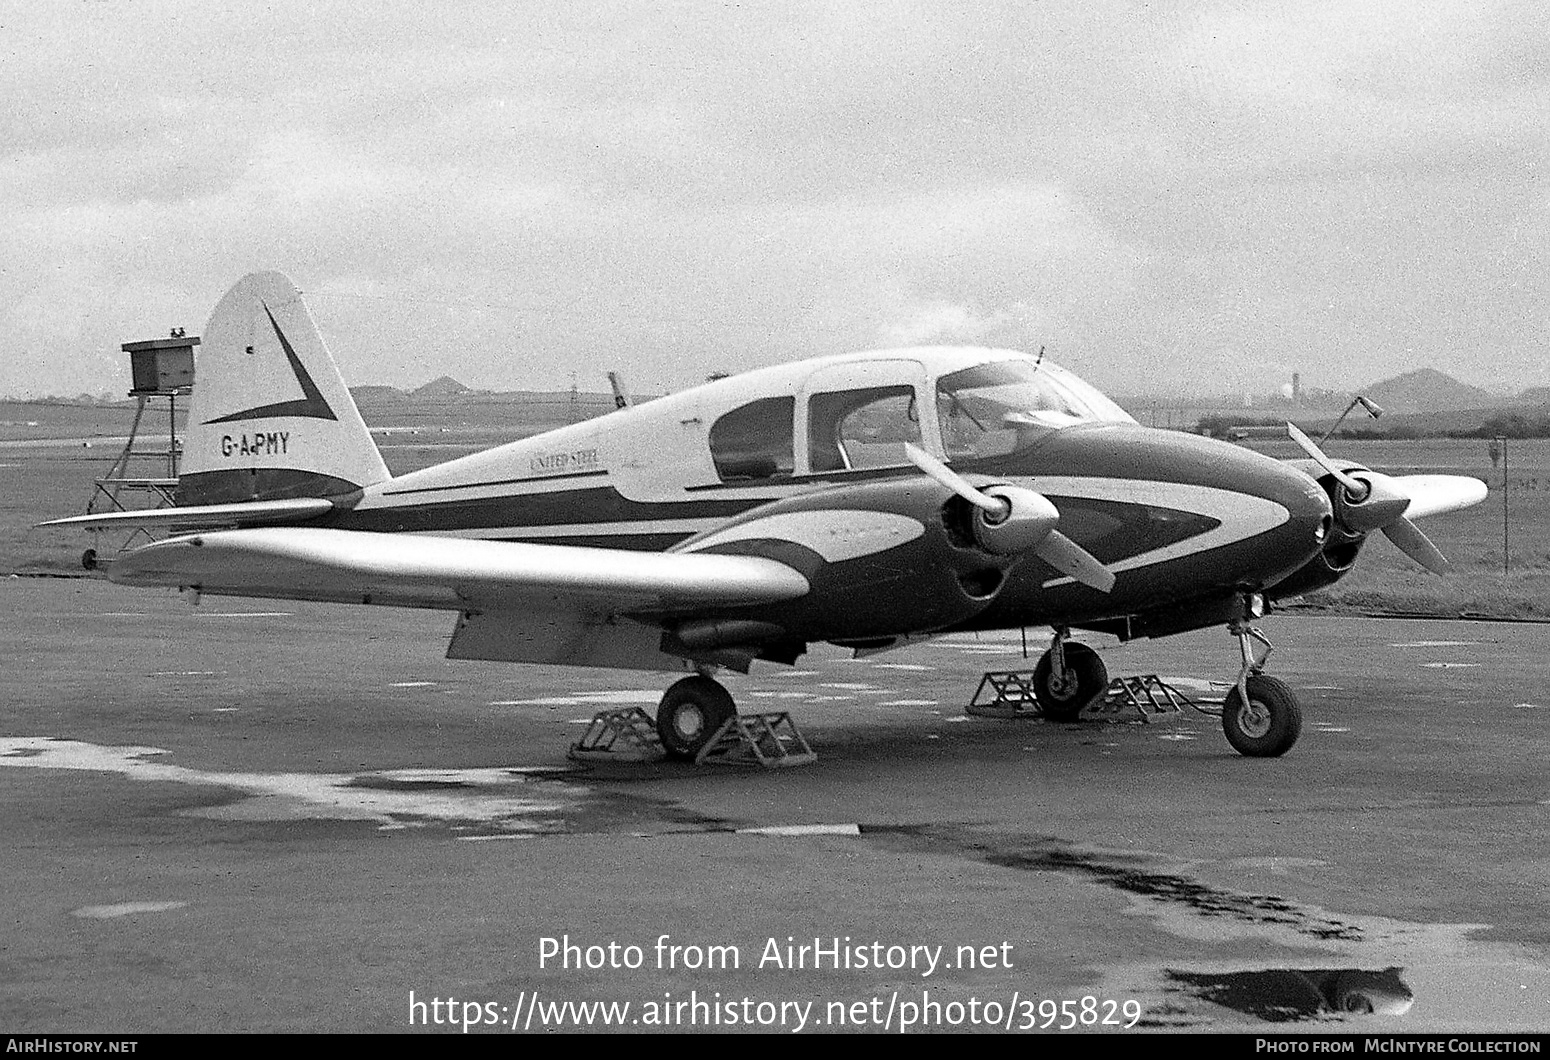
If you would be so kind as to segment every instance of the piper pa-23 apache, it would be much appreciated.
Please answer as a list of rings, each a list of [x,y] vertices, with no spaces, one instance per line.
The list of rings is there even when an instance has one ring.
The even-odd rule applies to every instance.
[[[1291,426],[1312,459],[1284,463],[1222,441],[1142,427],[1103,394],[1045,359],[1007,350],[936,347],[829,356],[751,371],[407,474],[390,475],[296,287],[278,272],[242,278],[216,306],[202,339],[176,507],[58,519],[48,525],[160,527],[177,533],[103,564],[111,581],[225,595],[455,610],[448,658],[689,672],[662,696],[655,723],[668,754],[691,759],[736,711],[729,693],[709,675],[720,667],[745,672],[756,659],[790,665],[817,641],[871,653],[948,633],[1039,626],[1055,632],[1035,671],[1036,696],[1047,719],[1069,721],[1108,688],[1099,654],[1068,636],[1073,628],[1135,639],[1224,624],[1239,638],[1243,664],[1222,712],[1226,739],[1245,756],[1283,755],[1299,736],[1301,709],[1288,686],[1262,672],[1270,644],[1253,624],[1269,602],[1332,583],[1350,568],[1367,535],[1378,529],[1428,569],[1447,563],[1411,519],[1470,506],[1486,496],[1479,479],[1436,475],[1388,476],[1327,456]]]

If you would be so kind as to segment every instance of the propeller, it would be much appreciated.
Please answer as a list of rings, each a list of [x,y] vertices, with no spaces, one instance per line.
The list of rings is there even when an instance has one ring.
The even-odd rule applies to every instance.
[[[1360,535],[1380,529],[1395,545],[1426,569],[1439,574],[1449,570],[1449,562],[1431,541],[1409,518],[1463,509],[1484,499],[1488,490],[1483,482],[1473,477],[1438,475],[1389,476],[1361,468],[1360,478],[1337,466],[1304,432],[1288,422],[1288,435],[1321,467],[1340,483],[1343,492],[1335,498],[1336,513],[1345,529]]]
[[[1106,593],[1112,591],[1116,576],[1091,554],[1056,529],[1060,516],[1058,509],[1043,495],[1035,491],[1011,485],[993,485],[980,490],[941,461],[913,444],[906,443],[905,447],[909,460],[925,474],[981,511],[975,529],[978,540],[985,549],[1001,555],[1031,551],[1048,564],[1082,584]]]

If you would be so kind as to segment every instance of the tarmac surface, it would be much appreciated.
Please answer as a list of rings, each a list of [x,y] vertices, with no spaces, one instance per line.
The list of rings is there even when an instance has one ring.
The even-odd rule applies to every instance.
[[[1380,1032],[1550,1030],[1550,850],[1550,625],[1275,615],[1262,626],[1277,646],[1268,669],[1298,690],[1305,712],[1302,740],[1284,759],[1246,760],[1227,747],[1216,719],[1191,711],[1144,721],[1131,711],[1066,726],[964,715],[983,670],[1027,669],[1017,636],[948,639],[856,661],[833,649],[727,681],[743,711],[788,710],[820,757],[802,768],[569,762],[565,753],[597,709],[655,703],[669,676],[445,661],[451,614],[211,598],[194,609],[175,593],[135,592],[88,580],[10,579],[1,582],[0,656],[8,666],[1,730],[0,1025],[11,1032],[532,1030],[621,1029],[909,1030],[1275,1030]],[[1218,629],[1126,646],[1095,638],[1113,675],[1159,673],[1198,697],[1236,672],[1237,644]]]

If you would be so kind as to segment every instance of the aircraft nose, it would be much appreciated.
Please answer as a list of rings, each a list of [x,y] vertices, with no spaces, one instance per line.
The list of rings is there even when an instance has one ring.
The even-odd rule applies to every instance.
[[[1060,476],[1080,490],[1102,488],[1076,484],[1108,481],[1117,496],[1122,490],[1129,500],[1160,510],[1160,518],[1172,512],[1191,517],[1197,531],[1168,549],[1169,553],[1198,553],[1206,564],[1199,573],[1254,588],[1271,584],[1305,564],[1320,551],[1333,519],[1329,499],[1316,482],[1297,468],[1234,444],[1180,432],[1126,425],[1106,426],[1063,430],[1036,451],[1037,466],[1026,469],[1037,477]],[[1050,497],[1060,507],[1059,491],[1051,480]]]

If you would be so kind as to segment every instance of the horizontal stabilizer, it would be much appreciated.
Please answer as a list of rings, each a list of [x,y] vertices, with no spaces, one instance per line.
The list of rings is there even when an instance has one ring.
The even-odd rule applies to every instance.
[[[36,525],[41,527],[66,526],[88,529],[118,527],[162,527],[187,528],[251,526],[295,522],[327,514],[336,508],[331,501],[320,498],[297,498],[290,499],[96,513],[50,520]]]
[[[174,538],[143,547],[114,561],[108,569],[109,579],[128,585],[190,587],[214,594],[444,608],[534,606],[601,613],[659,614],[766,603],[800,597],[810,589],[806,578],[783,563],[760,557],[693,554],[656,554],[607,549],[297,527],[269,527],[220,531]]]

